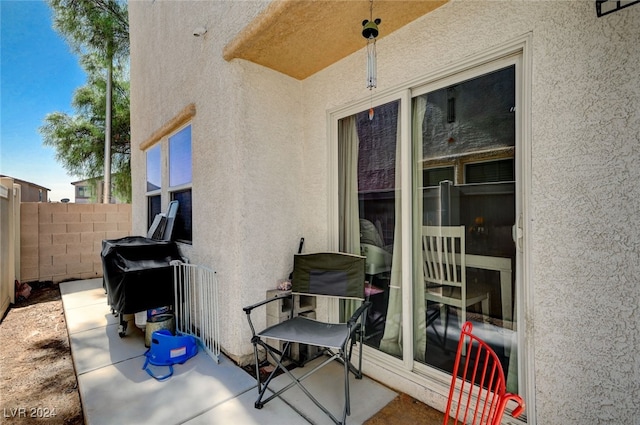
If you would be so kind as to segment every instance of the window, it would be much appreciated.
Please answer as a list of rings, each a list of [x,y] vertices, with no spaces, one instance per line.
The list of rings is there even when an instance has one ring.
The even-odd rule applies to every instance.
[[[172,193],[171,199],[179,202],[178,212],[174,226],[174,234],[173,232],[174,239],[181,241],[192,241],[192,223],[191,219],[192,217],[191,204],[192,206],[191,197],[191,189],[173,192]]]
[[[147,192],[154,192],[160,190],[162,185],[161,180],[161,149],[159,144],[148,150],[146,154],[146,167],[147,165],[146,173],[147,171],[146,188]]]
[[[455,177],[455,172],[454,167],[444,167],[440,168],[425,169],[423,172],[423,186],[427,187],[430,186],[438,186],[441,181],[454,181]]]
[[[191,187],[192,179],[191,130],[191,125],[186,125],[146,151],[146,184],[147,206],[147,222],[150,227],[156,214],[165,211],[169,201],[176,200],[180,202],[173,230],[173,239],[185,243],[192,243],[192,191]]]
[[[80,198],[90,198],[93,196],[92,189],[90,186],[77,186],[76,188],[77,194],[76,196]]]
[[[169,138],[169,187],[175,187],[191,183],[192,176],[191,159],[191,127],[189,126]]]
[[[161,201],[161,189],[162,185],[161,178],[161,145],[156,145],[146,151],[146,180],[147,204],[147,229],[151,226],[156,215],[162,212]]]
[[[191,243],[192,239],[192,196],[191,192],[192,170],[191,139],[191,126],[187,126],[169,138],[169,187],[171,199],[180,201],[178,211],[174,225],[174,238],[179,241]]]
[[[147,196],[148,201],[148,205],[147,212],[148,210],[147,224],[147,228],[150,228],[156,215],[162,212],[161,201],[161,195],[157,194],[159,195]]]
[[[512,158],[505,160],[466,164],[465,169],[465,183],[486,183],[493,182],[514,181],[514,162]]]

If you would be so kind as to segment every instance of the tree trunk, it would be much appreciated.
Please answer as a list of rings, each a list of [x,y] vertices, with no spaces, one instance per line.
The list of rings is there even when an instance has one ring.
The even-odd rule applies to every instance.
[[[104,164],[104,175],[103,182],[104,180],[103,193],[103,203],[106,204],[110,203],[111,191],[111,135],[112,113],[112,82],[113,58],[110,53],[108,60],[106,87],[106,107],[105,130],[105,141]]]

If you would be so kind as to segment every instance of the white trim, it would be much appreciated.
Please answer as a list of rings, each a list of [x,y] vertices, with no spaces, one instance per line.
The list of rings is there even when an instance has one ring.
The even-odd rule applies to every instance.
[[[413,333],[413,277],[412,266],[413,262],[412,253],[413,238],[412,205],[413,201],[412,184],[412,132],[411,113],[412,107],[411,90],[407,88],[402,94],[399,110],[399,115],[401,130],[400,163],[403,167],[396,169],[396,173],[400,172],[401,232],[401,248],[402,252],[401,261],[402,310],[403,324],[402,328],[403,348],[403,359],[404,367],[408,370],[412,370],[414,362],[413,358],[414,350],[413,344],[414,338]]]
[[[328,250],[337,251],[339,246],[339,230],[338,171],[338,120],[345,116],[328,111],[326,116],[328,132],[327,161],[327,210]],[[336,316],[331,315],[338,311],[337,304],[331,309],[329,317],[333,319],[337,318],[337,313]]]
[[[170,187],[166,190],[169,194],[182,191],[189,189],[192,189],[192,184],[191,182],[180,185]]]
[[[451,72],[444,76],[440,75],[438,80],[426,82],[412,89],[412,97],[414,97],[462,82],[486,74],[502,69],[515,64],[521,51],[515,51],[508,54],[501,55],[492,60],[484,60],[474,67],[468,67],[466,63],[464,67],[459,67],[451,68]]]
[[[518,54],[523,51],[526,45],[531,43],[532,33],[528,32],[521,35],[509,41],[465,58],[457,62],[446,65],[438,69],[423,76],[411,80],[404,86],[413,88],[413,96],[423,94],[416,90],[427,84],[431,85],[435,84],[439,81],[453,76],[461,76],[466,70],[476,69],[492,62],[498,61],[502,58]],[[438,85],[441,87],[448,85],[446,81]],[[460,78],[455,77],[455,81],[460,81]],[[472,73],[477,75],[477,71]]]
[[[533,219],[531,212],[533,208],[531,204],[532,184],[532,110],[533,36],[531,32],[522,37],[520,42],[522,71],[520,74],[521,80],[518,92],[522,97],[516,106],[523,112],[515,115],[523,121],[519,125],[521,138],[518,153],[520,172],[516,167],[517,177],[516,181],[522,186],[516,187],[516,191],[523,199],[515,204],[521,206],[523,231],[522,242],[523,252],[517,259],[522,260],[521,264],[516,263],[516,269],[519,273],[515,280],[521,284],[515,287],[522,292],[520,296],[516,296],[517,316],[517,322],[523,325],[519,327],[518,337],[519,357],[518,374],[525,378],[525,391],[527,407],[525,412],[528,424],[536,425],[535,368],[533,339],[534,310],[534,297],[532,273],[532,246],[530,232]]]
[[[329,119],[334,118],[336,122],[335,132],[336,142],[337,140],[337,120],[365,111],[372,107],[374,108],[387,103],[400,100],[403,96],[402,91],[408,89],[407,87],[403,88],[400,87],[393,90],[387,90],[356,102],[329,110],[327,116],[328,114]],[[337,153],[337,146],[336,148],[336,155]]]

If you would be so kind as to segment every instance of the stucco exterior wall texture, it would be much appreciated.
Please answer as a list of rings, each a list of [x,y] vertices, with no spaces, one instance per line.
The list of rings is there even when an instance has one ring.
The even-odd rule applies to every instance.
[[[526,337],[534,392],[528,396],[530,424],[640,424],[640,319],[640,227],[634,224],[640,217],[640,87],[636,79],[640,64],[640,4],[597,19],[593,1],[460,1],[453,1],[378,41],[378,91],[402,86],[529,33],[531,55],[525,59],[529,98],[524,113],[525,141],[519,148],[524,160],[523,198],[526,216],[524,266]],[[225,352],[240,362],[250,359],[249,332],[241,306],[263,299],[266,291],[288,275],[299,237],[305,236],[307,252],[328,248],[329,184],[328,111],[370,97],[364,81],[364,52],[359,52],[302,81],[242,60],[223,61],[222,48],[265,7],[265,2],[130,2],[132,109],[133,234],[146,231],[145,154],[136,147],[190,102],[198,109],[192,122],[194,241],[182,249],[192,262],[216,269],[223,293],[221,342]],[[378,367],[375,378],[432,403],[428,389]],[[191,30],[204,25],[209,31],[202,37],[194,37]]]
[[[221,344],[230,356],[241,362],[250,360],[250,331],[240,307],[264,298],[267,290],[275,287],[279,280],[287,277],[292,266],[292,255],[302,234],[302,183],[301,172],[303,141],[300,82],[276,72],[264,73],[263,69],[241,62],[230,64],[223,60],[221,50],[242,27],[259,13],[267,4],[236,2],[131,2],[130,7],[131,30],[132,128],[132,148],[134,229],[139,232],[146,230],[145,171],[145,154],[136,147],[189,103],[196,104],[196,114],[192,121],[193,195],[193,244],[180,247],[193,264],[200,264],[216,270],[225,301],[219,315],[226,321],[221,330]],[[202,25],[209,30],[203,37],[193,37],[193,29]],[[162,205],[168,205],[170,195],[164,190]],[[258,326],[264,325],[266,318],[258,318]]]

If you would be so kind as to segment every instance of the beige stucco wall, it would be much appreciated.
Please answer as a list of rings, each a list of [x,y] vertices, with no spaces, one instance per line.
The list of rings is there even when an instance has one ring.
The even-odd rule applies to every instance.
[[[402,86],[526,34],[531,36],[530,77],[530,109],[523,122],[530,136],[522,147],[525,161],[524,197],[527,221],[525,264],[527,339],[532,372],[531,417],[538,424],[575,424],[638,423],[640,392],[639,250],[640,230],[634,224],[640,215],[640,88],[635,77],[640,66],[640,5],[597,19],[592,1],[453,1],[378,42],[378,91]],[[237,360],[250,353],[249,332],[240,306],[262,299],[266,290],[288,274],[299,236],[305,236],[307,252],[328,247],[328,186],[327,111],[369,97],[364,85],[364,55],[360,52],[301,82],[243,60],[224,62],[221,50],[265,5],[257,2],[130,2],[132,106],[133,231],[140,234],[146,229],[145,156],[135,147],[191,102],[198,108],[193,121],[193,245],[182,248],[192,262],[216,269],[225,301],[220,313],[225,319],[221,339],[224,350]],[[379,370],[376,377],[423,400],[428,389]],[[204,25],[209,29],[205,37],[194,38],[191,30]]]
[[[301,173],[303,141],[300,89],[300,82],[274,72],[264,73],[263,69],[241,62],[230,64],[222,60],[222,49],[245,24],[258,14],[264,5],[241,2],[130,2],[131,34],[133,217],[134,233],[146,230],[145,175],[145,154],[136,147],[190,103],[196,105],[196,114],[192,121],[193,195],[193,244],[180,246],[190,261],[216,270],[225,301],[221,306],[220,317],[226,318],[221,330],[221,343],[229,355],[249,355],[251,348],[247,343],[250,334],[241,307],[264,297],[266,289],[275,287],[278,280],[288,276],[292,263],[292,255],[302,234],[301,199],[302,184]],[[202,37],[193,37],[193,28],[206,26],[209,31]],[[170,200],[166,191],[161,205],[166,206]]]
[[[526,313],[535,381],[535,412],[538,424],[637,423],[640,410],[636,401],[640,399],[639,312],[640,292],[639,243],[640,231],[632,224],[640,217],[640,167],[634,166],[640,159],[640,86],[630,76],[640,67],[639,34],[640,6],[597,19],[593,2],[480,2],[451,2],[378,43],[378,89],[396,86],[428,74],[526,33],[532,33],[531,114],[528,118],[531,130],[528,184],[524,195],[528,203],[529,224],[526,285],[533,295]],[[353,57],[305,81],[307,144],[317,158],[322,156],[327,138],[325,122],[312,119],[327,109],[364,98],[361,57]],[[326,199],[311,196],[305,216],[318,220],[323,216]],[[312,173],[322,173],[322,162],[314,169],[304,167]]]
[[[88,279],[102,276],[101,247],[103,239],[117,239],[131,234],[131,205],[127,204],[29,203],[21,203],[20,212],[20,259],[21,280],[25,282],[40,281],[49,281],[58,282],[71,279]]]

